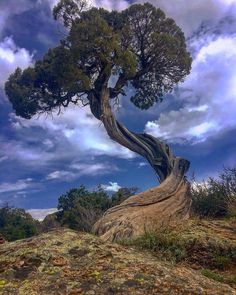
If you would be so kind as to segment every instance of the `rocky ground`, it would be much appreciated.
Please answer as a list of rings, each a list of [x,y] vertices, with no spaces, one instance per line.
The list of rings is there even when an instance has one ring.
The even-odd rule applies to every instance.
[[[56,229],[36,237],[0,245],[0,294],[8,295],[21,294],[31,295],[36,294],[41,295],[60,294],[67,295],[86,294],[90,295],[97,294],[169,294],[210,294],[214,295],[221,294],[236,294],[235,284],[227,284],[213,280],[201,274],[200,267],[204,257],[211,259],[207,252],[207,246],[217,244],[224,252],[226,245],[236,248],[236,236],[235,225],[228,222],[194,222],[190,221],[183,227],[179,226],[174,230],[180,231],[186,240],[195,241],[193,251],[192,262],[189,258],[177,264],[162,260],[157,255],[144,251],[137,250],[137,248],[108,243],[104,242],[99,238],[89,234],[80,233],[67,229]],[[230,275],[232,275],[233,264],[232,263]]]

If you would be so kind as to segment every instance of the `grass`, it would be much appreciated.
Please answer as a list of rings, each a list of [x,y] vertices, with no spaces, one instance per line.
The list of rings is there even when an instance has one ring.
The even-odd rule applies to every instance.
[[[218,282],[223,282],[228,284],[231,285],[235,286],[236,284],[236,275],[230,275],[227,273],[220,274],[212,271],[213,270],[207,269],[203,269],[200,271],[202,275],[206,276],[207,278],[212,279]]]
[[[191,222],[187,225],[177,224],[173,226],[168,225],[158,229],[146,231],[142,236],[129,240],[121,241],[121,244],[129,246],[134,246],[141,250],[147,250],[151,252],[165,260],[177,263],[182,262],[189,265],[189,266],[194,265],[195,268],[202,269],[209,269],[222,271],[226,271],[236,264],[236,244],[220,236],[214,234],[214,230],[209,229],[205,224],[195,225],[198,223]],[[221,229],[225,228],[222,225]]]
[[[234,275],[229,278],[229,283],[236,284],[236,275]]]
[[[145,250],[151,252],[161,260],[164,260],[174,264],[179,263],[189,268],[197,269],[205,276],[216,281],[225,283],[235,287],[236,283],[235,266],[236,268],[236,244],[234,239],[230,240],[233,235],[233,230],[229,232],[229,228],[233,227],[232,220],[200,220],[190,220],[187,222],[178,222],[173,224],[163,225],[160,229],[146,231],[143,235],[137,238],[126,240],[121,242],[123,245],[135,247],[140,250]]]
[[[166,228],[162,228],[162,229],[154,231],[146,231],[145,234],[135,239],[127,241],[128,240],[120,242],[124,245],[136,246],[138,248],[142,250],[148,250],[152,252],[157,253],[167,260],[174,262],[179,262],[183,260],[187,255],[184,242],[182,241],[180,236],[175,234],[170,230]]]
[[[208,269],[202,269],[201,272],[202,275],[206,276],[206,277],[214,280],[220,282],[224,282],[224,278],[223,276],[212,271]]]

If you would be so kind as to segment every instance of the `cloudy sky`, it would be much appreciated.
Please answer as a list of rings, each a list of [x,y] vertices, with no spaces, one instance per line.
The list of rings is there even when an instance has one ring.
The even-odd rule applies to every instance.
[[[121,187],[137,186],[141,191],[157,183],[155,175],[143,159],[110,140],[100,122],[93,118],[87,108],[70,107],[59,116],[48,117],[42,116],[27,120],[16,117],[12,111],[3,90],[5,81],[16,67],[24,68],[34,64],[35,60],[41,58],[48,48],[55,46],[61,37],[61,27],[51,18],[51,10],[57,0],[0,0],[0,153],[0,205],[7,201],[12,205],[34,210],[35,216],[40,213],[39,208],[44,213],[49,209],[56,207],[58,197],[71,188],[83,184],[90,189],[94,189],[99,183],[108,191],[115,191]],[[179,85],[172,94],[167,96],[164,102],[147,111],[141,111],[131,105],[126,97],[121,99],[121,107],[117,112],[117,118],[132,130],[149,132],[170,144],[175,153],[192,161],[189,176],[194,172],[198,180],[211,176],[216,176],[223,166],[236,165],[236,0],[150,0],[150,2],[164,10],[168,16],[172,17],[183,30],[187,39],[188,46],[193,58],[192,70],[185,82]],[[92,4],[110,9],[122,10],[129,6],[131,1],[119,0],[94,0]]]

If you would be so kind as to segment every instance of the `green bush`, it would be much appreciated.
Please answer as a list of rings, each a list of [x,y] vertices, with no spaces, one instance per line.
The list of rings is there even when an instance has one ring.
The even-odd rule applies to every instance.
[[[121,241],[122,244],[135,246],[142,250],[149,250],[160,255],[164,258],[171,261],[178,262],[182,261],[187,255],[185,245],[182,241],[181,237],[167,228],[163,228],[153,231],[146,231],[145,234],[133,240]]]
[[[95,191],[91,192],[87,190],[83,185],[78,188],[72,189],[65,194],[59,197],[58,204],[58,208],[57,219],[62,226],[66,226],[72,229],[83,231],[90,232],[92,227],[97,220],[101,217],[106,210],[114,206],[118,205],[130,196],[135,193],[137,189],[133,188],[122,188],[118,190],[118,192],[114,193],[111,197],[100,187]]]
[[[223,172],[219,175],[217,179],[213,178],[210,178],[202,183],[198,183],[194,182],[191,189],[192,193],[192,210],[193,214],[202,217],[209,217],[216,218],[228,216],[236,216],[236,168],[224,168]]]
[[[69,227],[69,228],[84,231],[90,231],[92,226],[105,210],[109,209],[110,200],[109,196],[102,190],[100,189],[94,192],[90,192],[82,185],[79,189],[72,189],[64,195],[60,196],[58,203],[58,210],[60,210],[57,214],[58,219],[61,225]]]
[[[11,208],[7,205],[1,208],[0,209],[0,234],[8,241],[12,241],[16,240],[30,237],[35,235],[38,234],[37,221],[36,221],[32,218],[30,214],[26,213],[24,209],[15,208]]]
[[[209,278],[219,282],[224,282],[224,277],[219,274],[216,273],[208,269],[204,269],[202,270],[201,271],[202,275],[203,275]]]

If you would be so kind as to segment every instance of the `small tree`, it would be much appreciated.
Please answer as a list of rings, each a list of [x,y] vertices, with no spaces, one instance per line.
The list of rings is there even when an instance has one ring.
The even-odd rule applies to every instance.
[[[166,216],[175,216],[186,217],[190,204],[188,197],[188,186],[183,180],[190,163],[187,160],[174,156],[168,146],[155,137],[144,133],[140,134],[132,132],[116,120],[111,105],[118,100],[121,95],[126,96],[126,87],[132,87],[133,93],[130,99],[133,104],[140,109],[147,110],[156,103],[162,101],[165,93],[172,91],[174,86],[189,74],[191,65],[191,58],[186,48],[184,34],[172,19],[166,17],[164,12],[148,3],[132,5],[122,12],[114,11],[110,12],[100,8],[88,8],[85,0],[61,0],[53,10],[54,18],[62,20],[68,31],[68,36],[61,41],[60,45],[48,51],[42,60],[35,63],[34,67],[30,67],[24,70],[18,69],[9,78],[5,86],[6,93],[17,115],[29,119],[36,114],[48,112],[66,107],[70,104],[79,105],[89,105],[93,115],[102,122],[110,138],[125,147],[147,159],[157,176],[159,181],[170,180],[165,182],[166,186],[162,188],[161,197],[158,192],[146,199],[143,205],[141,199],[130,201],[140,207],[144,205],[158,203],[160,204],[160,212],[164,213],[163,208],[170,208],[157,219],[162,220]],[[165,202],[171,195],[176,206],[166,206]],[[110,214],[110,218],[117,219],[116,215]],[[181,192],[182,200],[176,195]],[[106,220],[102,223],[106,229]],[[109,85],[112,78],[114,85]],[[146,219],[141,217],[139,222]]]
[[[32,218],[30,214],[26,213],[24,209],[16,208],[12,208],[7,205],[1,208],[0,209],[0,234],[8,241],[12,241],[16,240],[30,237],[36,235],[38,232],[38,226],[37,221],[36,221]]]
[[[56,213],[57,219],[61,225],[66,226],[73,229],[90,232],[92,227],[95,223],[104,213],[108,209],[114,206],[118,205],[132,195],[132,194],[138,190],[135,188],[120,188],[118,192],[114,193],[111,197],[103,190],[99,188],[95,191],[91,192],[87,190],[84,186],[81,186],[77,189],[72,189],[65,194],[59,197],[58,204],[58,208],[59,212]]]

